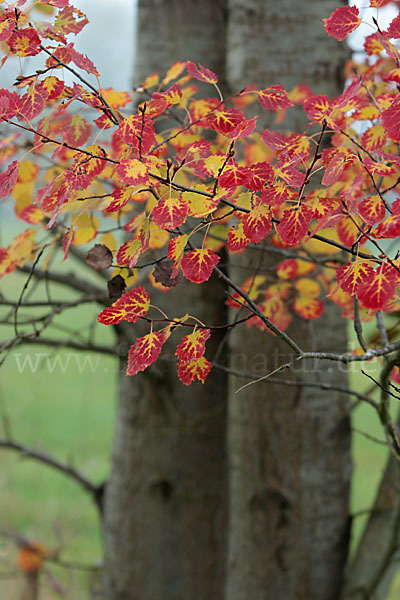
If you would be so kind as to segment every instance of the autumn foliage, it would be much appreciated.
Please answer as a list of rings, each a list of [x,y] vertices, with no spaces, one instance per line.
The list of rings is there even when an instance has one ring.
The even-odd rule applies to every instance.
[[[400,55],[397,42],[400,37],[400,17],[396,17],[385,32],[377,27],[365,40],[367,59],[363,65],[348,65],[348,86],[338,98],[315,94],[304,84],[287,91],[278,83],[259,90],[250,85],[230,98],[223,98],[216,73],[189,61],[175,63],[165,75],[152,74],[131,93],[102,88],[94,62],[76,50],[71,37],[83,29],[88,19],[67,0],[47,0],[37,5],[21,1],[1,4],[0,37],[5,58],[43,56],[43,66],[28,76],[18,77],[12,89],[0,89],[0,116],[5,134],[1,148],[0,198],[12,197],[16,215],[27,227],[8,247],[0,249],[0,276],[40,257],[45,261],[61,242],[66,260],[71,248],[93,243],[87,261],[93,269],[109,269],[109,280],[123,282],[97,320],[104,325],[147,320],[150,332],[134,340],[128,355],[127,375],[135,375],[157,360],[169,335],[176,337],[177,373],[183,383],[204,382],[212,366],[204,354],[214,327],[196,320],[196,315],[164,315],[162,306],[151,307],[152,287],[168,292],[185,278],[197,286],[218,275],[230,280],[220,268],[222,248],[230,255],[255,247],[269,245],[283,256],[274,273],[245,279],[239,288],[233,288],[228,304],[238,310],[247,305],[251,313],[245,324],[278,334],[286,330],[294,313],[305,319],[318,319],[329,301],[338,304],[347,318],[353,319],[370,320],[378,311],[392,312],[400,309],[397,291],[400,275],[396,248],[386,242],[400,236],[400,156]],[[319,25],[340,42],[361,23],[358,8],[345,6],[339,8]],[[275,133],[273,122],[281,123],[292,108],[305,110],[309,124],[303,133]],[[256,120],[261,111],[268,111],[271,127],[260,131]],[[71,86],[63,82],[62,71],[70,70],[76,78]],[[209,96],[198,98],[198,83],[209,86]],[[163,129],[164,119],[176,120],[177,127]],[[139,273],[147,272],[147,283],[138,285]],[[39,20],[44,6],[47,20]],[[377,7],[384,3],[373,0],[370,5]]]

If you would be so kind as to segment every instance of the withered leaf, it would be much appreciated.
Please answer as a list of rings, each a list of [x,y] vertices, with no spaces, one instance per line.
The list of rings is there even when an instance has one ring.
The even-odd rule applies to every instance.
[[[154,270],[153,275],[156,282],[160,283],[166,287],[174,287],[179,284],[181,280],[181,276],[179,274],[173,278],[171,276],[174,264],[172,261],[164,261],[157,264]]]
[[[120,275],[117,275],[107,282],[108,292],[110,298],[119,298],[122,294],[126,287],[124,278]]]

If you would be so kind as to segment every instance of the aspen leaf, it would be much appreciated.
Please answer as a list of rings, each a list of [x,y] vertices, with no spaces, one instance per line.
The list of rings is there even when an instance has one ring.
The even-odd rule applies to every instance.
[[[96,270],[100,270],[109,268],[112,264],[113,256],[111,251],[105,245],[101,244],[97,244],[91,248],[87,254],[86,259],[87,264]]]
[[[12,52],[17,55],[23,57],[37,55],[41,51],[40,47],[41,41],[34,28],[28,27],[29,28],[14,30],[11,36],[8,40],[8,44]]]
[[[303,204],[299,207],[294,207],[285,211],[283,216],[277,228],[278,233],[285,243],[291,246],[296,245],[306,236],[310,222],[311,222],[313,213],[311,209],[307,205]]]
[[[147,291],[141,286],[130,290],[125,293],[115,302],[109,307],[105,309],[99,314],[97,319],[99,322],[107,325],[112,324],[116,324],[124,320],[134,323],[138,321],[140,317],[146,315],[150,304],[150,299]]]
[[[181,266],[184,276],[191,281],[195,283],[201,283],[208,280],[214,268],[221,259],[215,253],[207,249],[197,249],[187,253],[181,260]]]
[[[258,92],[258,100],[262,107],[266,109],[274,110],[283,109],[293,106],[293,102],[289,98],[287,93],[283,87],[279,85],[274,85],[264,90]]]
[[[118,165],[117,170],[117,174],[121,181],[128,184],[133,185],[142,185],[147,183],[149,178],[148,174],[150,169],[144,163],[137,159],[125,159]]]
[[[205,344],[210,336],[210,329],[197,329],[190,334],[184,337],[181,342],[177,347],[176,354],[179,360],[183,362],[189,363],[198,359],[205,353]]]
[[[165,200],[158,203],[152,211],[152,217],[155,223],[161,228],[168,229],[172,229],[181,225],[185,222],[187,213],[187,206],[181,197],[178,198],[170,197]]]
[[[205,83],[214,84],[218,84],[218,77],[210,70],[204,67],[200,63],[197,67],[195,63],[187,60],[187,68],[190,75],[194,78]]]
[[[367,308],[375,310],[382,310],[388,302],[393,296],[396,286],[399,282],[399,273],[388,263],[382,263],[371,278],[370,276],[367,281],[358,286],[356,290],[356,295],[362,305]]]
[[[178,364],[178,374],[179,378],[184,385],[189,385],[198,379],[202,383],[204,383],[207,376],[211,369],[211,365],[207,359],[203,356],[198,359],[188,363],[189,362],[180,361]]]
[[[347,263],[338,269],[336,273],[337,280],[342,290],[353,296],[356,292],[359,285],[371,281],[374,275],[373,263],[369,261],[358,260],[353,262]]]
[[[136,340],[135,344],[131,346],[128,355],[128,364],[126,374],[130,376],[137,374],[139,371],[143,371],[149,367],[152,363],[156,361],[160,353],[165,340],[164,332],[152,332]]]
[[[357,7],[353,6],[344,6],[335,10],[329,18],[323,20],[328,35],[335,37],[338,41],[343,41],[349,33],[353,31],[360,25],[361,21],[359,17],[359,11]]]

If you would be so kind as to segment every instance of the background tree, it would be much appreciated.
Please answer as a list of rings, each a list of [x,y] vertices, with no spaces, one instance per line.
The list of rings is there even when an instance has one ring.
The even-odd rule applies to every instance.
[[[106,585],[108,598],[193,598],[222,598],[224,581],[226,520],[227,514],[225,448],[227,381],[225,372],[216,370],[203,386],[184,387],[174,374],[173,363],[175,348],[172,340],[164,356],[166,360],[134,378],[125,376],[126,357],[122,361],[119,404],[117,410],[113,466],[107,487],[105,510]],[[134,78],[136,86],[155,71],[162,78],[173,63],[190,59],[205,64],[215,72],[223,73],[225,58],[225,3],[206,0],[199,3],[193,0],[153,1],[143,0],[138,3],[136,64],[134,68]],[[194,314],[204,322],[216,325],[227,321],[224,286],[217,278],[213,278],[203,286],[194,286],[185,280],[168,292],[155,290],[152,302],[169,314],[180,312]],[[177,124],[162,117],[157,126],[160,131]],[[216,353],[222,337],[217,334],[212,341],[211,352]]]

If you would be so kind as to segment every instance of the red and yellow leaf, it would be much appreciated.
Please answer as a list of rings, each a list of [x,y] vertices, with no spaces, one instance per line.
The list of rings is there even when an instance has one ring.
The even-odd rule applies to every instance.
[[[268,206],[261,202],[257,206],[250,211],[243,219],[243,231],[245,236],[252,242],[258,242],[266,237],[271,229],[271,212]]]
[[[218,77],[210,70],[206,68],[200,64],[198,66],[194,63],[190,61],[186,62],[189,74],[194,78],[205,83],[214,84],[218,84]]]
[[[124,243],[119,249],[116,256],[118,265],[122,266],[127,265],[131,268],[135,266],[141,253],[142,249],[142,245],[139,239],[134,239]]]
[[[205,353],[205,344],[210,336],[210,329],[197,329],[183,338],[181,343],[177,347],[176,354],[180,361],[188,363],[199,359]]]
[[[178,374],[179,378],[184,385],[189,385],[198,379],[202,383],[204,383],[207,376],[211,369],[211,365],[207,359],[203,356],[198,359],[191,362],[186,362],[182,361],[178,363]]]
[[[376,151],[384,146],[387,142],[387,135],[382,125],[374,125],[368,129],[364,132],[361,139],[361,143],[364,148],[370,152]]]
[[[322,301],[318,297],[320,293],[320,285],[314,280],[307,278],[301,278],[295,282],[295,287],[297,294],[292,308],[301,316],[305,319],[313,319],[317,318],[322,314],[324,306]]]
[[[131,346],[128,355],[128,364],[126,374],[130,376],[134,375],[148,368],[152,363],[156,361],[160,353],[166,338],[162,331],[150,333],[136,340],[135,344]]]
[[[149,170],[147,165],[137,159],[125,159],[118,165],[117,169],[117,173],[121,181],[128,184],[133,185],[143,185],[148,183],[149,177]]]
[[[8,167],[6,171],[0,174],[0,199],[10,194],[11,191],[17,182],[19,169],[19,165],[17,161],[13,161]]]
[[[365,222],[370,225],[373,225],[384,219],[386,212],[385,206],[383,201],[380,196],[374,195],[366,198],[359,204],[358,209],[359,213]]]
[[[238,226],[230,229],[228,233],[228,250],[231,252],[239,252],[243,250],[250,242],[249,238],[245,235],[243,227],[243,221]]]
[[[294,207],[285,211],[283,216],[277,228],[278,233],[279,235],[285,243],[291,246],[296,245],[307,235],[308,228],[313,216],[313,212],[311,208],[304,204],[299,207]]]
[[[313,96],[307,99],[304,104],[304,108],[309,119],[314,122],[321,122],[325,120],[332,111],[331,103],[327,95],[319,95],[317,96]]]
[[[206,249],[197,249],[187,253],[181,260],[181,265],[182,271],[185,277],[195,283],[201,283],[208,280],[215,266],[220,261],[220,257],[210,250]]]
[[[276,110],[280,109],[284,109],[293,106],[293,102],[290,100],[286,91],[280,84],[274,85],[264,90],[258,91],[258,102],[262,105],[264,109]]]
[[[92,133],[92,126],[80,115],[78,114],[73,116],[64,134],[64,141],[68,144],[77,147],[84,145],[88,140]]]
[[[41,51],[40,47],[41,41],[35,29],[30,27],[24,29],[14,30],[7,42],[12,52],[17,55],[23,57],[36,55]]]
[[[388,135],[392,140],[396,142],[400,142],[400,104],[399,95],[397,95],[395,100],[390,107],[383,111],[381,115],[382,124],[386,131]]]
[[[343,6],[335,10],[329,18],[323,20],[328,35],[335,37],[338,41],[343,41],[349,33],[353,31],[360,25],[361,21],[358,8],[354,6]]]
[[[153,145],[155,140],[155,131],[153,121],[148,115],[136,114],[128,117],[120,123],[117,131],[122,140],[132,147],[137,157],[143,156],[147,154]]]
[[[376,310],[380,310],[384,308],[386,304],[390,301],[394,294],[396,286],[399,282],[399,274],[395,268],[389,263],[382,263],[373,276],[368,282],[357,287],[356,295],[360,302],[364,307]]]
[[[384,221],[377,226],[373,233],[375,237],[379,239],[388,238],[396,238],[400,236],[400,213],[394,213]]]
[[[359,260],[359,261],[350,262],[337,269],[336,274],[337,280],[342,290],[352,295],[354,295],[360,285],[370,282],[374,275],[374,269],[372,261]]]
[[[153,208],[152,215],[153,220],[160,228],[167,229],[172,229],[181,225],[185,222],[187,214],[187,205],[181,197],[176,198],[170,197],[165,200],[160,202]]]
[[[130,290],[124,294],[115,302],[109,307],[103,310],[98,316],[97,320],[101,323],[108,325],[109,324],[115,324],[125,320],[134,323],[138,321],[140,317],[145,316],[150,306],[150,300],[148,292],[141,286]]]

